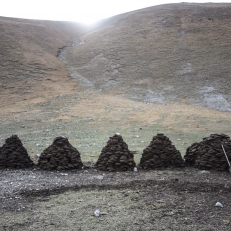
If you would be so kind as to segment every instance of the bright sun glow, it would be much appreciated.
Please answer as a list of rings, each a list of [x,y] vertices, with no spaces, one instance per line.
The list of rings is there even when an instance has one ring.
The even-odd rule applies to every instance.
[[[0,0],[0,16],[12,17],[17,18],[40,19],[46,20],[67,21],[75,21],[88,24],[96,22],[98,20],[110,17],[119,14],[147,7],[161,4],[181,2],[183,1],[163,0],[164,1],[153,0],[91,0]],[[184,0],[184,2],[193,2],[192,0],[190,1]],[[202,1],[193,1],[196,2],[204,2]],[[222,1],[213,1],[216,2],[224,2]],[[231,2],[230,0],[225,2]],[[214,2],[210,0],[209,2]]]

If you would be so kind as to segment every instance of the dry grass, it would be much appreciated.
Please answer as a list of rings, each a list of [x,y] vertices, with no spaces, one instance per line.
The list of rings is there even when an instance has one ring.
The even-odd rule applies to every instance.
[[[23,112],[18,111],[7,116],[2,113],[2,132],[0,135],[1,142],[3,145],[4,139],[14,133],[18,134],[32,158],[36,161],[35,155],[42,152],[44,148],[51,144],[56,136],[63,135],[68,137],[72,145],[76,147],[82,155],[83,162],[95,162],[110,136],[118,132],[122,135],[130,150],[139,152],[135,156],[135,160],[138,165],[143,150],[150,142],[153,136],[159,133],[163,133],[169,137],[178,150],[184,155],[187,147],[193,143],[197,142],[213,133],[224,133],[231,136],[229,125],[231,122],[231,117],[229,113],[194,106],[179,104],[147,104],[119,98],[115,96],[92,93],[87,92],[86,95],[82,94],[68,95],[51,100]],[[38,143],[42,146],[36,147]]]

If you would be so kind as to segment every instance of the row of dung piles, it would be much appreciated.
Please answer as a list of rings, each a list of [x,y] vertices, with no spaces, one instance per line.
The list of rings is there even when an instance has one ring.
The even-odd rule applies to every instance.
[[[52,145],[51,145],[43,151],[39,158],[37,166],[41,169],[48,170],[57,170],[80,169],[83,165],[80,155],[77,149],[70,144],[67,138],[61,137],[56,137]],[[123,171],[132,170],[136,165],[133,158],[134,158],[133,153],[129,151],[128,146],[123,140],[122,136],[118,135],[115,135],[110,138],[106,146],[102,150],[98,160],[95,165],[98,169],[108,171]],[[179,167],[183,166],[182,159],[180,154],[171,143],[171,141],[165,136],[159,133],[152,141],[148,147],[144,150],[140,164],[141,168],[155,168],[172,166]],[[21,141],[16,134],[9,138],[8,138],[3,146],[0,150],[0,169],[9,168],[25,168],[33,166],[33,164],[26,150],[23,146]]]
[[[17,169],[21,168],[25,168],[32,167],[34,164],[30,158],[28,154],[26,149],[24,148],[22,143],[18,136],[17,135],[13,135],[5,140],[5,144],[0,148],[0,169],[13,168]]]
[[[228,170],[229,167],[221,145],[223,145],[230,161],[231,159],[231,141],[230,137],[224,134],[213,134],[209,137],[205,138],[199,143],[195,143],[188,147],[183,161],[180,153],[168,138],[163,134],[157,134],[152,140],[149,146],[144,149],[142,155],[140,162],[140,167],[144,169],[154,169],[172,167],[178,167],[193,166],[201,169]],[[43,151],[39,158],[37,166],[41,169],[48,170],[58,170],[81,169],[83,165],[80,154],[77,149],[70,144],[67,138],[61,137],[56,137],[53,143]],[[107,171],[126,171],[133,170],[136,165],[134,161],[134,157],[133,152],[129,151],[128,146],[123,140],[122,136],[118,135],[115,135],[110,138],[106,145],[102,150],[100,155],[95,165],[96,169]],[[4,145],[0,149],[0,169],[13,168],[26,168],[31,167],[34,165],[21,141],[17,135],[14,135],[9,138],[7,138]]]
[[[47,148],[43,151],[39,158],[38,162],[38,166],[40,169],[49,170],[63,170],[74,169],[78,169],[82,168],[83,165],[80,154],[77,149],[72,146],[69,142],[67,138],[61,137],[56,137],[53,143]]]
[[[228,170],[229,166],[227,162],[226,158],[221,145],[223,145],[224,148],[228,157],[229,161],[231,161],[231,140],[229,136],[224,134],[212,134],[208,137],[204,138],[201,142],[192,144],[191,146],[187,148],[184,158],[187,166],[194,166],[200,169],[212,169],[220,171],[223,171]]]
[[[122,136],[117,134],[112,137],[110,137],[109,141],[108,141],[106,146],[102,149],[101,153],[95,165],[97,169],[105,171],[124,171],[133,170],[136,165],[133,158],[134,157],[133,152],[129,151],[128,146],[123,140]]]
[[[184,167],[185,165],[184,161],[180,153],[175,147],[169,139],[168,137],[167,137],[163,134],[157,134],[157,136],[154,136],[149,146],[144,149],[143,152],[142,157],[140,161],[140,167],[144,169],[154,169],[158,168],[177,167]]]

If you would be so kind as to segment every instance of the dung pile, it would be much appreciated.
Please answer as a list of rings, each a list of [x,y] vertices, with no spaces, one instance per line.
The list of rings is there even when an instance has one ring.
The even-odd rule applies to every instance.
[[[6,139],[5,142],[5,143],[0,149],[0,169],[13,168],[19,169],[20,168],[25,168],[32,167],[34,164],[30,158],[28,154],[26,149],[24,148],[22,143],[18,136],[16,135],[12,135],[11,137]]]
[[[133,158],[134,157],[133,152],[129,151],[128,146],[123,140],[122,136],[118,135],[114,135],[113,137],[110,137],[109,141],[108,141],[106,146],[102,149],[101,153],[95,165],[98,169],[105,171],[124,171],[133,170],[133,169],[136,165]]]
[[[194,143],[189,147],[187,149],[184,158],[187,166],[194,166],[200,169],[212,169],[220,171],[223,171],[228,170],[229,167],[224,153],[221,144],[223,145],[227,155],[228,155],[229,160],[231,161],[231,140],[229,136],[224,134],[211,134],[209,137],[205,138],[199,143]]]
[[[53,144],[51,145],[43,151],[39,158],[38,163],[38,167],[45,170],[62,170],[77,169],[82,168],[83,164],[81,160],[80,154],[77,149],[72,146],[69,142],[67,138],[61,137],[56,137],[54,140]]]
[[[180,153],[175,147],[169,139],[168,137],[164,136],[164,134],[157,134],[157,136],[154,136],[149,146],[144,149],[143,152],[142,157],[140,161],[140,166],[144,169],[167,168],[165,167],[184,167],[185,165],[183,158],[182,158]]]

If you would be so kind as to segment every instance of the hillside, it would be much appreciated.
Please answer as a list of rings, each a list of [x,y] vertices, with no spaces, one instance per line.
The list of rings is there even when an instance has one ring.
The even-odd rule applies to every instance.
[[[106,93],[111,93],[134,100],[150,103],[168,103],[178,102],[203,106],[224,111],[231,111],[231,74],[231,45],[230,41],[231,33],[231,4],[190,4],[175,4],[156,6],[120,15],[107,20],[97,29],[90,31],[83,36],[81,44],[69,49],[66,53],[66,61],[68,65],[68,69],[74,78],[81,82],[83,86],[90,87]]]
[[[0,103],[1,107],[0,116],[1,125],[0,140],[0,147],[4,142],[6,137],[16,133],[21,138],[32,158],[36,159],[36,154],[41,152],[59,135],[68,137],[71,143],[78,148],[83,157],[83,162],[96,160],[108,137],[118,132],[122,134],[131,149],[137,151],[136,161],[138,161],[143,149],[149,144],[150,138],[158,133],[163,133],[170,138],[183,155],[187,147],[193,143],[214,133],[224,133],[230,136],[231,86],[231,42],[231,4],[182,4],[160,5],[116,16],[104,21],[92,28],[82,28],[77,23],[40,21],[6,18],[0,17]]]
[[[119,15],[103,21],[93,27],[84,28],[75,23],[28,20],[0,17],[0,148],[1,152],[0,165],[0,230],[147,230],[231,230],[230,176],[221,143],[229,156],[230,145],[227,135],[231,138],[231,4],[192,4],[182,3],[156,6]],[[30,158],[35,164],[43,161],[48,169],[58,165],[70,170],[43,170],[35,166],[31,169],[9,169],[9,167],[25,167]],[[101,166],[108,166],[107,170],[116,170],[111,166],[134,166],[133,157],[137,168],[132,171],[118,172],[103,171],[94,167],[100,157]],[[175,168],[165,165],[166,162],[174,163],[181,158],[186,154],[186,159],[197,163],[195,167]],[[143,170],[139,164],[145,156],[146,161],[164,169]],[[70,160],[76,161],[75,153],[85,168],[73,170]],[[112,138],[114,134],[121,134],[116,139]],[[45,161],[38,158],[45,155]],[[59,135],[69,139],[57,138]]]
[[[6,105],[27,100],[26,104],[41,102],[45,99],[72,92],[76,93],[80,86],[86,89],[130,99],[147,103],[169,103],[178,102],[186,104],[203,106],[224,111],[231,111],[231,79],[231,45],[230,41],[231,33],[231,4],[192,4],[182,3],[156,6],[116,16],[102,22],[98,27],[84,30],[78,24],[66,22],[54,22],[5,18],[0,17],[0,50],[0,91],[1,105]],[[59,54],[57,59],[57,54],[62,47]]]
[[[68,82],[69,76],[64,64],[58,60],[56,56],[59,49],[72,41],[80,33],[81,29],[76,23],[42,21],[18,19],[0,17],[0,90],[0,99],[1,107],[5,106],[12,107],[15,103],[26,104],[37,103],[46,100],[52,96],[58,95],[62,93],[62,87],[72,88]]]

